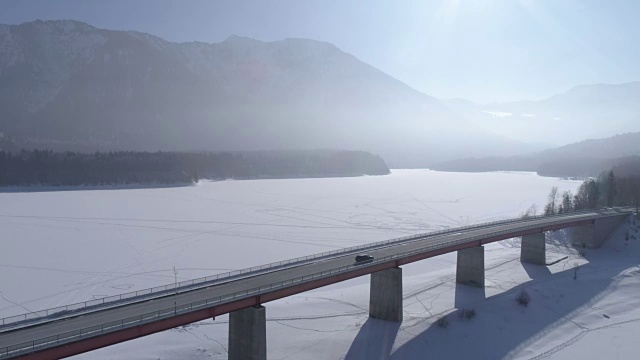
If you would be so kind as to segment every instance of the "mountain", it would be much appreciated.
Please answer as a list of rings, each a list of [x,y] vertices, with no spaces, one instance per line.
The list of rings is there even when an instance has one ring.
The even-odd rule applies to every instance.
[[[604,159],[636,155],[640,155],[640,133],[628,133],[617,135],[611,137],[598,139],[590,139],[548,150],[539,153],[538,157],[545,159],[565,159],[589,157],[594,158]]]
[[[567,177],[581,177],[598,176],[601,172],[624,163],[637,160],[640,155],[640,133],[628,133],[601,139],[591,139],[532,154],[508,157],[465,158],[440,163],[433,166],[433,170],[470,172],[485,171],[536,171],[539,175]]]
[[[476,104],[458,99],[444,101],[449,108],[480,126],[489,128],[501,135],[522,141],[562,144],[568,144],[588,138],[595,138],[611,136],[622,133],[640,131],[640,91],[640,81],[621,84],[601,84],[576,86],[564,93],[538,101],[525,101],[504,103]]]
[[[472,154],[485,155],[511,155],[526,152],[526,144],[492,133],[460,116],[439,100],[421,93],[328,43],[304,39],[264,42],[234,35],[219,43],[173,43],[145,33],[104,30],[76,21],[40,21],[0,27],[0,132],[17,147],[44,148],[59,150],[189,150],[234,151],[302,149],[335,149],[371,151],[383,156],[392,167],[419,167]]]

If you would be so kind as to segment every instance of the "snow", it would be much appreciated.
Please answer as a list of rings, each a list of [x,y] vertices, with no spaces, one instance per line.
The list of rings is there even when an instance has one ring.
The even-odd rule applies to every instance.
[[[493,116],[494,117],[500,117],[500,118],[504,117],[508,117],[513,115],[512,113],[500,111],[482,111],[482,112]]]
[[[394,170],[391,175],[351,178],[203,182],[193,187],[0,193],[0,216],[3,250],[0,254],[0,317],[173,282],[173,265],[182,280],[348,246],[449,227],[517,216],[535,202],[540,210],[551,186],[559,186],[560,191],[576,189],[580,182],[540,177],[530,173],[445,173],[422,170]],[[579,356],[616,354],[625,359],[637,349],[632,336],[638,332],[640,270],[637,265],[640,240],[624,241],[625,224],[602,249],[580,252],[566,245],[571,234],[557,231],[548,241],[547,260],[568,258],[548,267],[520,264],[519,240],[512,239],[485,246],[486,289],[475,289],[455,284],[455,252],[404,267],[404,320],[401,325],[368,319],[368,277],[359,278],[266,304],[269,359],[423,359],[427,353],[430,358],[575,358]],[[84,354],[76,358],[97,359],[226,359],[227,315],[205,321]],[[517,304],[514,298],[524,288],[533,298],[527,308]],[[477,317],[468,321],[455,315],[462,308],[475,308]],[[447,313],[450,324],[445,329],[436,325],[436,320]],[[573,277],[575,264],[580,265],[576,281]]]

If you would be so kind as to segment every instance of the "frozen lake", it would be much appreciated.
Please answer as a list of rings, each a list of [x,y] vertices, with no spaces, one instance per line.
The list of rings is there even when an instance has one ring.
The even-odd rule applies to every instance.
[[[178,280],[184,280],[339,248],[456,226],[518,216],[534,202],[541,210],[551,186],[574,191],[580,182],[541,177],[530,173],[449,173],[420,170],[394,170],[392,175],[344,178],[202,182],[195,186],[152,189],[127,189],[0,193],[0,275],[0,317],[171,283],[174,279],[173,266],[178,270]]]
[[[183,280],[354,245],[457,226],[518,216],[532,204],[542,209],[551,186],[575,192],[580,182],[541,177],[530,173],[449,173],[420,170],[395,170],[388,176],[345,178],[206,182],[190,187],[0,193],[0,316],[7,316],[174,282],[173,266]],[[369,277],[365,276],[267,303],[267,347],[269,359],[372,359],[419,360],[427,354],[434,358],[532,359],[553,358],[584,358],[615,353],[629,359],[638,351],[634,336],[640,332],[640,273],[637,262],[640,252],[640,242],[627,240],[627,235],[640,233],[640,224],[635,220],[617,230],[603,248],[582,253],[568,245],[567,232],[547,233],[547,260],[566,259],[545,267],[520,263],[520,239],[509,239],[485,246],[485,289],[475,289],[455,283],[456,253],[451,253],[403,266],[404,321],[400,324],[368,319]],[[228,316],[222,316],[79,355],[77,359],[227,359]],[[513,300],[521,288],[529,291],[532,301],[525,309]],[[464,308],[474,308],[479,315],[471,321],[463,320],[455,313]],[[446,314],[451,323],[445,330],[435,322]],[[573,277],[575,266],[581,267],[577,280]]]

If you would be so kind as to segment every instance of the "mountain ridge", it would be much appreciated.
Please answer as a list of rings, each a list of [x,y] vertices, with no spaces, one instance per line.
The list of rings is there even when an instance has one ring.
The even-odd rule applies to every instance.
[[[588,138],[596,138],[607,137],[622,133],[640,131],[640,105],[637,101],[640,96],[640,81],[634,81],[617,84],[599,84],[577,85],[564,92],[539,100],[529,100],[499,103],[479,104],[453,99],[445,101],[449,108],[476,124],[482,124],[487,128],[491,128],[498,134],[529,143],[553,143],[561,145],[570,144]]]
[[[175,43],[142,32],[106,30],[72,20],[40,21],[7,26],[0,36],[0,130],[26,148],[51,148],[55,150],[180,150],[239,151],[329,148],[367,151],[381,155],[394,167],[419,167],[471,153],[487,155],[524,153],[528,148],[526,144],[490,132],[453,112],[444,104],[326,42],[292,38],[268,43],[236,35],[218,43],[190,42]]]
[[[497,171],[534,171],[541,175],[567,177],[597,177],[601,172],[619,164],[627,162],[636,158],[640,157],[640,132],[618,134],[611,137],[596,139],[590,139],[531,154],[509,157],[464,158],[433,165],[433,170],[472,172]]]

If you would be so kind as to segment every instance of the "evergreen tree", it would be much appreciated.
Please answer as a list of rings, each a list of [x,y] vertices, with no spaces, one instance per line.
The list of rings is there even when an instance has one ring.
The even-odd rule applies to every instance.
[[[562,195],[562,203],[561,205],[563,212],[570,212],[574,211],[573,194],[569,191],[565,191]]]
[[[613,171],[609,171],[606,178],[606,206],[611,208],[614,204],[615,199],[617,195],[617,192],[616,179],[614,174]]]
[[[589,209],[593,209],[597,208],[600,200],[600,194],[599,187],[597,183],[594,179],[588,179],[583,182],[580,186],[577,193],[574,198],[574,209],[577,210]]]

